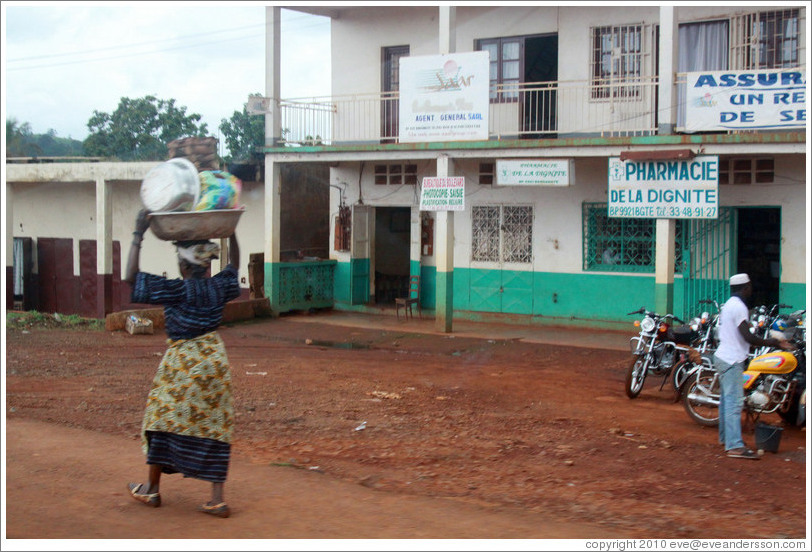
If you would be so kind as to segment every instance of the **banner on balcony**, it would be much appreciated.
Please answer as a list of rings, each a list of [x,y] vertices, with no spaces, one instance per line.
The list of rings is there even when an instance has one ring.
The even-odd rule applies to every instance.
[[[420,200],[420,211],[460,211],[464,210],[464,177],[424,177],[422,180],[422,186]]]
[[[441,55],[400,57],[399,106],[399,142],[420,142],[488,140],[489,98],[489,54],[485,51],[478,51]]]
[[[692,72],[687,74],[685,131],[689,132],[738,130],[806,128],[805,70],[775,70],[766,71],[738,71]]]
[[[618,158],[609,158],[608,177],[608,217],[620,218],[718,219],[718,187],[719,165],[718,156],[698,156],[692,159],[661,161],[622,161]]]

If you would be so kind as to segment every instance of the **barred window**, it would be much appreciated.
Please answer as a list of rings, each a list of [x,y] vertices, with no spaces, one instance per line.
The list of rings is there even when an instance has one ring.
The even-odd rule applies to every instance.
[[[472,211],[472,261],[528,263],[532,262],[532,240],[533,210],[532,206],[473,206]]]
[[[582,212],[583,232],[583,270],[588,271],[648,272],[655,272],[656,241],[656,219],[618,218],[608,217],[607,203],[584,203]],[[677,220],[675,231],[675,271],[683,271],[683,237],[686,232],[686,220]]]
[[[643,75],[643,56],[642,25],[627,25],[621,26],[592,27],[592,98],[599,99],[625,97],[637,97],[640,92],[639,87],[631,86],[616,86],[616,82],[639,80]]]
[[[800,40],[800,30],[804,24],[800,17],[800,10],[796,8],[743,14],[732,18],[731,55],[731,68],[752,70],[797,67],[800,62],[800,50],[803,46]]]
[[[655,254],[656,240],[655,221],[651,219],[609,218],[606,203],[585,203],[583,207],[584,241],[584,270],[640,272],[653,272],[655,267]]]

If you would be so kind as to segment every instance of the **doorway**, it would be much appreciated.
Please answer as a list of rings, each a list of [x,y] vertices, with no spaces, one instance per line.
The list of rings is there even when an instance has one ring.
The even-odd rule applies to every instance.
[[[395,298],[405,296],[407,291],[410,272],[410,251],[411,207],[375,207],[374,259],[374,289],[375,297],[374,302],[379,305],[395,305]]]
[[[738,251],[736,271],[747,273],[753,283],[753,292],[749,307],[762,305],[771,306],[779,302],[781,224],[781,209],[770,207],[738,208],[738,233],[737,237]]]
[[[556,137],[554,132],[557,128],[557,92],[556,88],[558,77],[557,69],[558,59],[558,35],[545,35],[526,37],[524,43],[524,66],[523,83],[533,83],[531,91],[523,93],[522,106],[522,131],[527,132],[535,132],[544,133],[544,137]]]

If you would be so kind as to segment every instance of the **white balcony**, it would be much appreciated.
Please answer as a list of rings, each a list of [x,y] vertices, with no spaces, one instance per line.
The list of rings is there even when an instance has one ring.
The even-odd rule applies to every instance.
[[[657,77],[642,77],[622,81],[525,83],[492,89],[489,116],[489,140],[532,139],[566,137],[590,137],[644,136],[656,134],[656,123]],[[290,145],[362,145],[398,142],[399,96],[397,92],[285,100],[280,102],[283,139]]]

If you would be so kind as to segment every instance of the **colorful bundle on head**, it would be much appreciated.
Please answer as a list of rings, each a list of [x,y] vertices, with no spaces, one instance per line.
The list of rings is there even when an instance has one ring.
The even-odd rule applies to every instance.
[[[225,171],[219,170],[212,171],[203,171],[199,173],[200,185],[200,198],[195,208],[196,211],[230,209],[237,208],[241,191],[242,183],[237,177]]]

